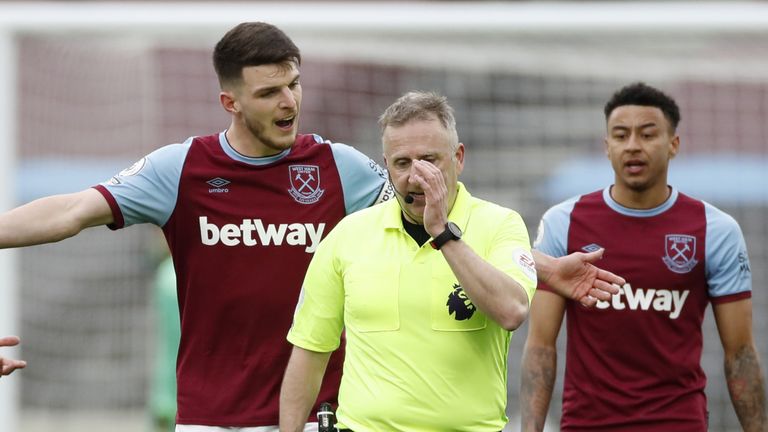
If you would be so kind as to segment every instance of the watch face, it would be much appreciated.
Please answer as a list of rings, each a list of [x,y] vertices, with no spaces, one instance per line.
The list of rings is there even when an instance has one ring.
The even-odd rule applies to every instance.
[[[451,240],[457,240],[461,238],[462,232],[460,228],[454,223],[450,221],[446,223],[446,230],[437,236],[431,243],[432,247],[438,250],[447,242]]]
[[[447,227],[451,232],[455,238],[461,238],[462,234],[462,232],[460,228],[456,224],[452,222],[447,222]]]

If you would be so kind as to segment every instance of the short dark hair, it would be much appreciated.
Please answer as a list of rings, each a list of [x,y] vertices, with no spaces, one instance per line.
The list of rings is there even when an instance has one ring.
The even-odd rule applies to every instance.
[[[605,117],[607,121],[613,111],[620,106],[633,105],[654,107],[659,108],[674,130],[676,129],[681,119],[679,108],[677,104],[673,98],[659,90],[642,82],[637,82],[628,85],[615,92],[606,104],[604,108]]]
[[[301,60],[300,51],[290,38],[281,30],[275,26],[264,22],[248,22],[240,24],[228,31],[216,45],[213,54],[213,62],[221,87],[242,80],[242,68],[250,66],[258,66],[266,64],[284,64],[292,62],[299,66]]]

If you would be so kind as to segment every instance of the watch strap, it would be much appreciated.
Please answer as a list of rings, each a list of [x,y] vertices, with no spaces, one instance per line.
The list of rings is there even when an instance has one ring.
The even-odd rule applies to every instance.
[[[445,230],[433,239],[430,244],[434,249],[438,250],[449,241],[454,240],[458,240],[461,238],[460,235],[456,235],[449,225],[453,222],[448,222],[445,226]]]

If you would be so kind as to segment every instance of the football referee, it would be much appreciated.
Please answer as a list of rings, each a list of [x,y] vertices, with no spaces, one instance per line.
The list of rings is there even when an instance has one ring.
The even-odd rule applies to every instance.
[[[537,274],[525,224],[517,212],[474,197],[458,179],[464,166],[465,146],[458,139],[454,114],[444,97],[431,93],[410,92],[399,99],[380,117],[384,158],[397,198],[344,218],[320,245],[310,264],[288,339],[295,346],[283,382],[280,403],[280,431],[300,431],[315,400],[331,352],[339,347],[342,330],[346,331],[346,352],[337,411],[338,429],[358,432],[391,430],[424,431],[448,430],[501,431],[507,422],[505,412],[507,392],[507,358],[511,332],[524,322],[536,284]]]

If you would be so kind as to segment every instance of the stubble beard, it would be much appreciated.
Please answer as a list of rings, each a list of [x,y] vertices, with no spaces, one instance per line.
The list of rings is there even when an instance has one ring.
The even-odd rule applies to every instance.
[[[285,137],[279,142],[267,136],[265,129],[260,123],[253,124],[247,117],[244,120],[245,125],[255,139],[267,148],[274,150],[278,153],[283,151],[292,147],[295,142],[297,133],[296,129],[298,117],[294,121],[294,127],[290,135]]]
[[[400,205],[401,209],[406,216],[406,217],[410,222],[415,223],[419,225],[424,225],[423,210],[421,215],[419,215],[414,212],[408,207],[409,205],[403,202],[400,197],[396,197]]]

